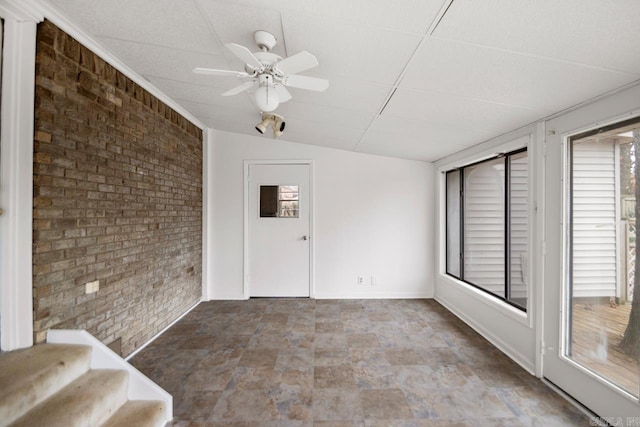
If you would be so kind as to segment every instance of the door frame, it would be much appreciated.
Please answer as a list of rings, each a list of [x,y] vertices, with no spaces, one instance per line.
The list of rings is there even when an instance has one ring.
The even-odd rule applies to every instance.
[[[553,181],[545,183],[545,222],[546,226],[544,234],[545,258],[544,325],[541,326],[544,339],[543,364],[543,377],[564,391],[577,401],[602,417],[610,417],[617,414],[608,413],[611,401],[615,401],[615,406],[630,411],[628,415],[637,414],[640,409],[638,400],[607,379],[593,372],[565,355],[567,326],[565,322],[567,307],[568,260],[569,241],[568,237],[570,222],[568,206],[570,194],[567,183],[569,177],[568,150],[569,138],[582,132],[617,123],[640,115],[636,98],[640,87],[634,85],[620,95],[606,98],[551,119],[547,123],[545,166],[547,180]],[[594,405],[593,393],[598,393],[598,399],[604,403]],[[559,302],[557,307],[547,303],[549,298]],[[569,389],[563,382],[570,381],[577,385]],[[577,395],[574,389],[586,391]]]
[[[250,188],[249,171],[251,165],[271,165],[275,166],[298,165],[307,165],[309,168],[309,231],[310,238],[309,247],[309,298],[315,298],[314,267],[315,228],[314,215],[314,205],[313,160],[244,160],[243,182],[244,192],[244,206],[243,210],[244,218],[243,249],[243,299],[250,299],[249,284],[249,244],[250,240],[249,223],[249,198]]]

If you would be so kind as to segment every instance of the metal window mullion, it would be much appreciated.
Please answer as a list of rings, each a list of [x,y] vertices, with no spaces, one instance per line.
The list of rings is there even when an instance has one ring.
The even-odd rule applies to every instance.
[[[510,207],[511,201],[510,195],[511,179],[510,181],[511,156],[507,155],[505,158],[505,201],[504,214],[505,222],[504,226],[505,234],[505,243],[504,247],[505,255],[505,270],[504,268],[505,276],[504,280],[505,288],[505,300],[511,300],[510,277],[510,254],[511,250],[510,245],[510,228],[511,216]]]
[[[459,246],[459,261],[460,279],[464,281],[464,214],[464,181],[465,177],[464,174],[465,168],[459,168],[459,206],[460,216],[459,220],[460,224],[459,237],[460,241]]]

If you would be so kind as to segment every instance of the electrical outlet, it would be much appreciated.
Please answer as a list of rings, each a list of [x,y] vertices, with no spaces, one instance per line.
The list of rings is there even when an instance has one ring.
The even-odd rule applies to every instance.
[[[99,280],[97,280],[90,282],[86,283],[85,288],[86,286],[86,294],[94,293],[98,291],[99,289]]]
[[[364,285],[364,276],[359,276],[358,275],[357,280],[358,285]]]

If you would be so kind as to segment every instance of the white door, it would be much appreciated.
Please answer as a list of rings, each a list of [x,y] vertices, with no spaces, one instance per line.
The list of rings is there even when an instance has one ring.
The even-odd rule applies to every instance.
[[[616,267],[625,262],[626,255],[616,258],[616,227],[621,214],[615,207],[622,181],[619,168],[615,165],[614,146],[624,140],[621,136],[631,132],[629,126],[616,130],[603,127],[591,134],[575,128],[575,122],[562,117],[549,121],[547,143],[545,162],[545,230],[544,331],[543,376],[611,424],[625,426],[640,425],[640,378],[638,362],[621,351],[619,343],[628,321],[629,305],[615,302],[615,292],[604,285],[616,277]],[[605,151],[601,148],[606,144],[611,144],[611,150]],[[612,269],[610,259],[615,261]]]
[[[310,297],[310,201],[310,164],[250,164],[248,172],[248,297]]]

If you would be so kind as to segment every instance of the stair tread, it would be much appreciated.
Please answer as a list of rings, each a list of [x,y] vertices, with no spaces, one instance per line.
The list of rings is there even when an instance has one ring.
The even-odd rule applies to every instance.
[[[123,427],[127,426],[146,427],[158,427],[164,425],[164,403],[161,401],[147,400],[149,401],[137,400],[127,402],[101,427]]]
[[[90,363],[91,348],[86,346],[59,344],[40,344],[29,348],[0,354],[0,419],[5,423],[9,423],[25,414],[31,408],[37,405],[88,371]]]
[[[91,370],[86,373],[51,397],[32,409],[12,425],[17,426],[30,426],[41,425],[66,427],[77,426],[100,425],[113,415],[127,400],[128,372],[119,370]]]

